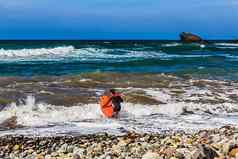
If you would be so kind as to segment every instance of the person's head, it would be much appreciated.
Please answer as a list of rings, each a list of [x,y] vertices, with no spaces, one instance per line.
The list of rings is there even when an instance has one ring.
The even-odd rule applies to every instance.
[[[116,90],[115,89],[111,89],[109,90],[112,95],[115,95],[116,94]]]

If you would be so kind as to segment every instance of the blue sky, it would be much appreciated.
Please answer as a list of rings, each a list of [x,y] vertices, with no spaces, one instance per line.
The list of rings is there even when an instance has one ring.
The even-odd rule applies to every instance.
[[[119,1],[113,0],[0,0],[0,39],[178,39],[178,34],[183,31],[187,31],[196,33],[207,39],[231,39],[238,38],[238,0],[181,0],[177,1],[173,0],[123,0]]]

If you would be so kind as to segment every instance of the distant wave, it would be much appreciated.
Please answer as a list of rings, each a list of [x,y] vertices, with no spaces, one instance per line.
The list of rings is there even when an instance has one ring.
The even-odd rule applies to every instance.
[[[67,60],[88,62],[93,61],[101,61],[106,62],[104,61],[117,62],[125,62],[138,60],[151,59],[157,59],[166,60],[176,58],[190,58],[209,57],[214,55],[204,54],[192,54],[188,55],[176,54],[168,54],[160,50],[151,51],[143,50],[135,50],[120,48],[112,48],[114,49],[106,48],[99,48],[93,47],[83,48],[77,49],[72,46],[64,46],[60,47],[50,48],[28,49],[20,49],[12,50],[0,49],[0,61],[6,62],[25,61],[63,61]]]
[[[10,60],[8,59],[16,60],[18,59],[23,60],[27,59],[25,60],[33,59],[38,60],[42,59],[44,60],[51,59],[53,60],[58,58],[71,57],[77,57],[82,60],[88,60],[86,59],[94,60],[98,60],[107,58],[111,59],[115,59],[122,58],[122,60],[129,58],[157,58],[162,57],[160,58],[167,57],[165,58],[182,57],[196,57],[200,55],[197,55],[194,56],[192,52],[189,56],[178,54],[168,54],[167,55],[166,50],[147,50],[144,48],[135,48],[135,50],[134,50],[130,48],[104,48],[90,47],[77,49],[73,46],[60,46],[62,47],[47,48],[25,49],[0,49],[0,56],[1,60]],[[214,43],[215,47],[218,48],[225,49],[229,49],[238,48],[238,44],[230,43]],[[165,47],[172,47],[181,46],[184,44],[180,43],[170,43],[166,44],[163,44],[160,46]],[[200,46],[202,48],[206,47],[206,45],[199,45],[195,44],[196,46]]]
[[[167,47],[174,47],[182,45],[182,43],[170,43],[168,44],[162,44],[162,46]]]
[[[64,46],[60,47],[50,48],[28,49],[18,49],[14,50],[0,49],[0,56],[1,60],[0,61],[17,61],[32,60],[36,61],[47,60],[63,60],[66,58],[76,58],[81,61],[96,61],[100,60],[109,59],[125,60],[129,58],[150,58],[159,57],[162,52],[154,52],[136,51],[124,49],[116,49],[92,48],[94,47],[86,48],[76,49],[72,46]]]
[[[190,44],[176,43],[169,43],[167,44],[162,44],[162,47],[175,47],[187,45],[192,46],[199,46],[200,48],[204,48],[207,46],[204,44],[200,44],[194,43]]]
[[[26,57],[43,56],[50,55],[63,56],[70,53],[71,52],[75,50],[73,46],[67,46],[65,47],[61,46],[63,47],[48,48],[30,49],[22,49],[12,50],[0,49],[0,57]]]
[[[215,45],[224,46],[233,46],[238,47],[238,44],[234,43],[215,43]]]
[[[238,44],[232,43],[215,43],[216,48],[223,49],[238,49]]]

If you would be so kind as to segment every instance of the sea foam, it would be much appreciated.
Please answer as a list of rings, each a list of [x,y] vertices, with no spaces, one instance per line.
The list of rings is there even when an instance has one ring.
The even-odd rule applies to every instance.
[[[34,96],[28,96],[24,103],[24,104],[17,105],[13,103],[0,112],[0,123],[13,116],[17,116],[17,124],[28,128],[2,131],[3,134],[16,134],[14,133],[32,135],[38,134],[42,135],[51,134],[68,134],[72,133],[77,134],[86,134],[90,133],[107,132],[114,134],[119,134],[126,131],[136,131],[140,133],[151,132],[157,132],[171,130],[175,130],[194,131],[206,128],[214,128],[230,124],[232,125],[237,123],[238,115],[237,104],[230,103],[216,104],[210,104],[188,103],[184,102],[170,103],[158,105],[147,105],[127,103],[123,103],[121,113],[119,119],[108,119],[103,116],[101,112],[98,104],[78,105],[70,107],[59,106],[55,106],[44,103],[36,103]]]
[[[28,57],[32,56],[32,57],[36,56],[40,56],[53,55],[62,56],[68,54],[73,51],[74,51],[74,47],[72,46],[61,46],[63,47],[47,48],[29,49],[20,49],[12,50],[0,49],[0,56],[3,57]]]

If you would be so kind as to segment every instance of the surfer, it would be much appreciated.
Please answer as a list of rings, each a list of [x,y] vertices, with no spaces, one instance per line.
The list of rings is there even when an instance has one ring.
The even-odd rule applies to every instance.
[[[123,101],[123,100],[120,94],[115,91],[117,90],[113,89],[110,89],[109,92],[107,90],[104,95],[100,97],[100,103],[101,109],[103,113],[106,117],[118,117],[119,113],[121,109],[121,104]]]

